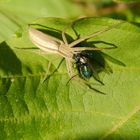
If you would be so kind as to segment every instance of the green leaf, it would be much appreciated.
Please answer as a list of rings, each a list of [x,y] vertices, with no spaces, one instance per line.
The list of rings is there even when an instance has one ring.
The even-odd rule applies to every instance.
[[[22,0],[9,0],[3,1],[4,0],[0,1],[0,22],[0,42],[1,42],[9,38],[14,35],[16,35],[16,33],[15,33],[18,29],[23,30],[23,27],[29,23],[33,20],[38,18],[41,17],[77,17],[81,13],[79,8],[75,6],[72,2],[65,0],[35,0],[37,1],[32,0],[28,1]]]
[[[140,87],[140,44],[139,46],[140,30],[139,25],[129,23],[125,22],[117,26],[112,29],[82,43],[79,45],[90,44],[100,48],[110,47],[114,44],[118,48],[107,50],[94,52],[94,67],[97,71],[101,80],[102,80],[105,85],[101,85],[93,78],[90,79],[94,88],[107,94],[106,95],[100,94],[94,90],[90,90],[87,86],[72,79],[67,86],[66,84],[69,79],[66,67],[65,61],[60,64],[62,57],[55,54],[45,54],[37,49],[30,41],[27,32],[28,28],[26,28],[23,34],[20,38],[15,36],[10,40],[0,44],[0,108],[0,139],[5,140],[21,140],[19,139],[33,140],[76,139],[139,139],[140,135],[139,133],[140,129],[139,124],[140,119],[139,115],[140,105],[140,93],[139,95]],[[61,33],[67,25],[66,35],[68,39],[69,43],[76,39],[80,36],[81,37],[111,26],[120,22],[118,21],[106,18],[86,18],[75,21],[72,27],[68,26],[69,20],[54,18],[41,18],[33,22],[33,27],[43,29],[47,31],[47,33],[61,39]],[[106,66],[112,69],[113,73],[108,74],[106,71]],[[42,84],[42,80],[46,74],[48,71],[48,76],[45,82]],[[51,63],[49,71],[48,69],[49,61]],[[121,66],[119,62],[127,66]]]

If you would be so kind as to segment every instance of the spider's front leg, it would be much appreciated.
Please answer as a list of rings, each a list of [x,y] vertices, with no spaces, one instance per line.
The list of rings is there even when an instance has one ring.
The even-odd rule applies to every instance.
[[[86,47],[73,47],[75,48],[70,48],[70,50],[74,53],[80,53],[82,51],[99,51],[104,50],[115,49],[117,47],[110,47],[104,48],[100,48]]]
[[[82,84],[83,85],[84,84],[88,86],[90,89],[91,87],[91,85],[84,79],[80,76],[79,78],[80,72],[79,70],[79,74],[74,74],[73,71],[73,67],[72,60],[69,59],[71,58],[66,58],[66,62],[68,73],[70,78],[68,82],[68,83],[72,80],[74,80]],[[80,79],[80,77],[81,77],[81,78]]]
[[[74,74],[73,69],[73,64],[72,60],[69,59],[71,58],[66,58],[66,60],[67,70],[70,78],[69,82],[71,80],[75,80],[80,81],[78,80],[83,81],[81,80],[85,81],[84,80],[78,77],[77,78],[78,74]]]
[[[62,32],[62,38],[65,45],[68,46],[68,41],[66,37],[65,33],[68,27],[66,26]]]
[[[73,72],[72,60],[69,59],[71,58],[66,58],[66,63],[67,69],[70,79],[74,77],[75,76]]]
[[[122,23],[126,23],[123,21],[120,22],[109,27],[104,28],[91,34],[81,37],[78,39],[69,44],[70,49],[71,48],[82,42],[91,38],[93,38],[99,35],[112,29],[122,24]]]

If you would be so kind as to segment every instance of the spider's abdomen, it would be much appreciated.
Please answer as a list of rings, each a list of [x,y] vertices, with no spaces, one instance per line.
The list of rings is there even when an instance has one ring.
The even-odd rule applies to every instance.
[[[61,43],[53,39],[54,38],[34,28],[30,27],[29,28],[29,36],[33,44],[35,45],[42,50],[49,53],[58,53],[59,48],[60,44]]]

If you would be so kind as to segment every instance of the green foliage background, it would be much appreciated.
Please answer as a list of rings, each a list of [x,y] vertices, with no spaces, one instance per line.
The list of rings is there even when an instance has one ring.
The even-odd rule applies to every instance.
[[[80,7],[71,1],[69,0],[38,0],[34,1],[10,0],[2,0],[0,3],[0,56],[0,140],[50,140],[59,139],[63,140],[68,139],[118,139],[131,139],[136,140],[140,138],[140,111],[140,86],[140,46],[139,42],[140,36],[140,31],[139,16],[131,9],[123,13],[125,16],[125,20],[133,21],[134,23],[126,22],[88,41],[98,42],[95,47],[107,47],[107,43],[114,44],[118,48],[107,51],[103,51],[99,56],[99,60],[103,59],[107,63],[114,73],[108,74],[104,69],[98,74],[105,85],[101,86],[98,82],[91,78],[94,88],[106,93],[106,95],[99,94],[99,93],[89,89],[76,81],[71,81],[66,87],[66,83],[69,79],[66,68],[65,62],[64,60],[58,69],[57,68],[62,59],[60,56],[51,54],[45,54],[36,49],[29,50],[27,49],[17,49],[20,48],[36,48],[30,41],[28,35],[28,24],[33,22],[44,26],[62,31],[69,21],[68,18],[73,19],[85,15]],[[87,35],[94,32],[119,22],[119,20],[103,17],[97,18],[93,17],[91,18],[85,18],[82,20],[77,20],[74,25],[74,28],[80,36]],[[69,41],[77,39],[77,37],[72,28],[68,26],[67,34],[71,37]],[[45,75],[49,61],[51,62],[51,66],[48,79],[43,83],[41,82]],[[118,65],[118,60],[126,65],[125,67]],[[121,17],[122,13],[118,13],[117,17]],[[106,17],[115,17],[111,14]],[[59,33],[57,37],[60,37],[61,32],[57,32]]]

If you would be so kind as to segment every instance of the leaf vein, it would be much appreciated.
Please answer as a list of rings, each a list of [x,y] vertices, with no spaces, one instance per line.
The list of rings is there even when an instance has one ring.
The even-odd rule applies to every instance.
[[[136,106],[130,113],[127,114],[129,115],[127,115],[120,120],[118,124],[116,124],[108,131],[99,139],[102,140],[106,138],[110,135],[114,133],[114,132],[120,128],[133,116],[140,110],[140,106]]]

